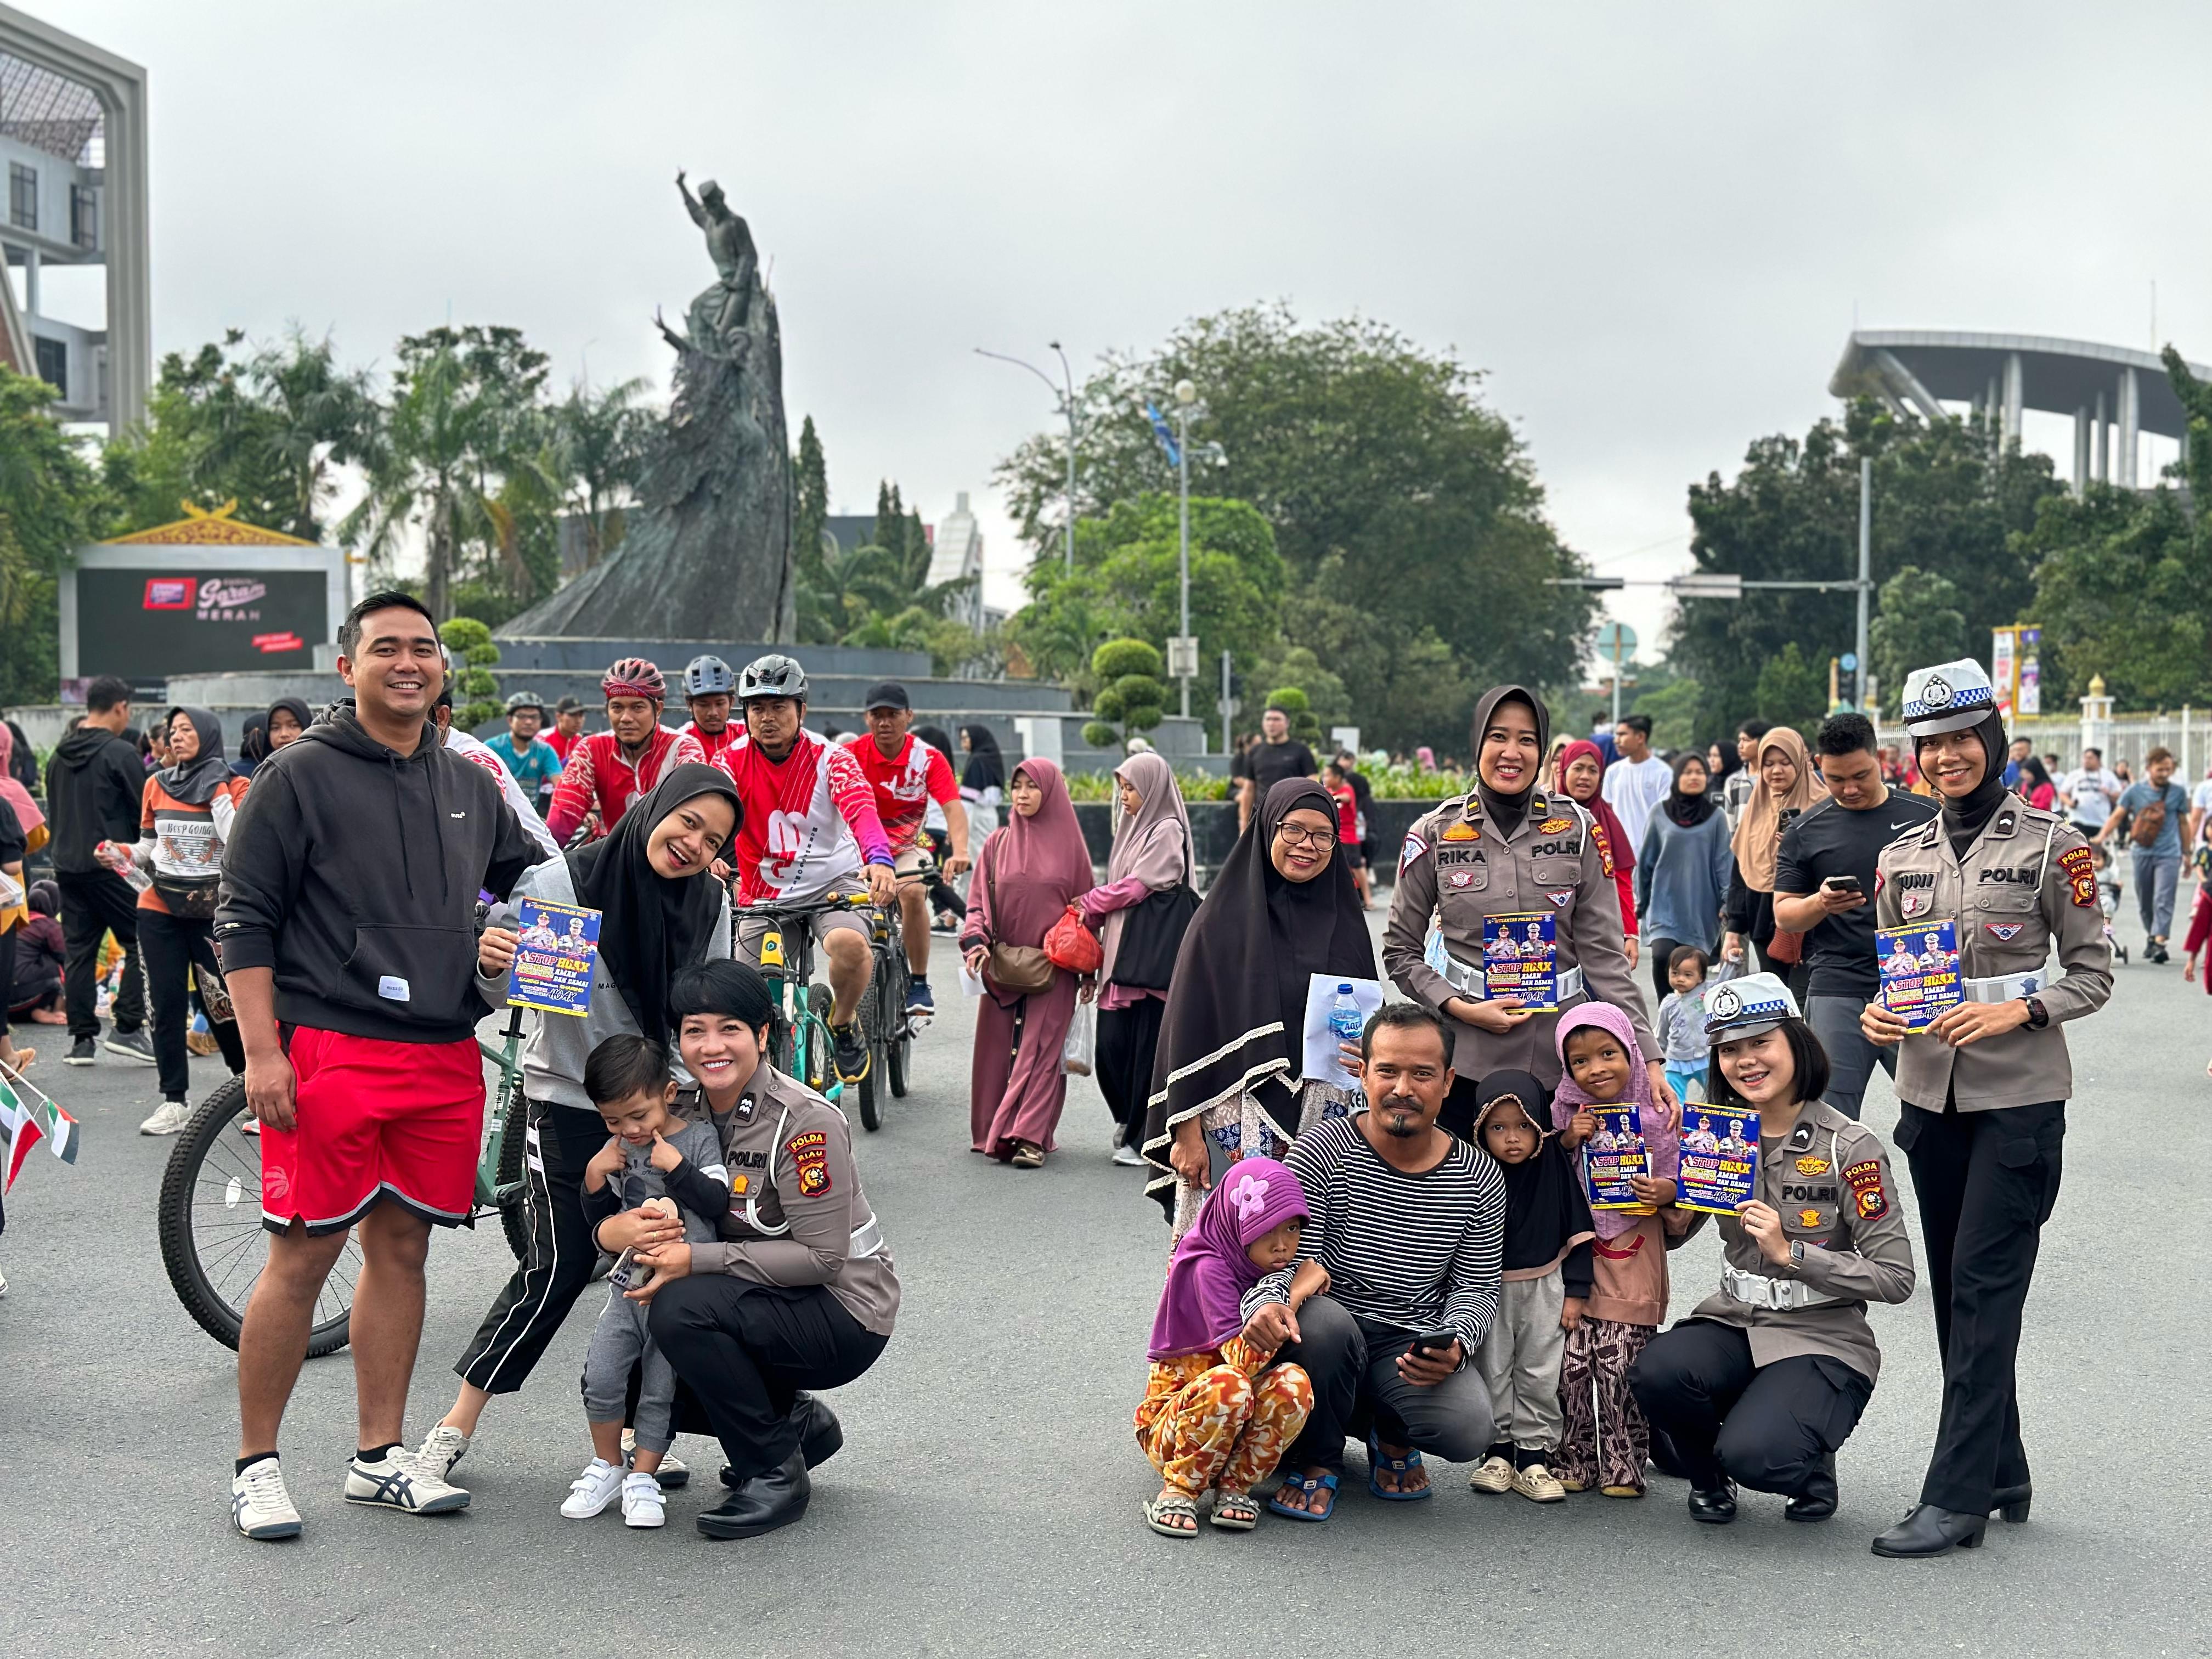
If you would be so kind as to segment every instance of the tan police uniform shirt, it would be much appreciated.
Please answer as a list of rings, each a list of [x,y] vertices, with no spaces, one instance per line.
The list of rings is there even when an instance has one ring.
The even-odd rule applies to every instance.
[[[1509,835],[1485,817],[1478,793],[1448,799],[1414,823],[1404,843],[1383,941],[1384,970],[1407,994],[1440,1011],[1452,996],[1480,997],[1459,991],[1423,958],[1432,914],[1451,956],[1479,975],[1484,958],[1483,922],[1487,916],[1545,912],[1556,916],[1557,970],[1579,967],[1584,975],[1584,995],[1565,1000],[1560,1011],[1537,1014],[1499,1036],[1454,1019],[1454,1066],[1462,1077],[1476,1079],[1501,1067],[1528,1070],[1550,1088],[1562,1073],[1553,1037],[1560,1013],[1588,999],[1612,1004],[1627,1012],[1647,1061],[1659,1056],[1639,984],[1628,966],[1611,848],[1593,816],[1577,802],[1536,789],[1520,823]]]
[[[2040,1031],[2022,1027],[1957,1048],[1927,1033],[1907,1034],[1902,1040],[1895,1087],[1900,1100],[1939,1114],[1951,1100],[1962,1113],[2067,1099],[2073,1091],[2070,1060],[2061,1024],[2100,1009],[2112,990],[2110,951],[2098,902],[2093,855],[2081,831],[2057,814],[2009,799],[2002,803],[1961,860],[1954,854],[1942,817],[1884,848],[1877,860],[1875,904],[1879,928],[1955,920],[1962,981],[2031,974],[2051,1023]],[[2062,972],[2051,977],[2046,963],[2055,943]]]
[[[1784,1310],[1746,1303],[1723,1290],[1698,1304],[1691,1316],[1746,1330],[1754,1364],[1762,1366],[1800,1354],[1835,1357],[1874,1382],[1881,1358],[1865,1312],[1867,1302],[1903,1303],[1911,1296],[1916,1277],[1912,1253],[1885,1146],[1874,1131],[1817,1100],[1802,1107],[1790,1134],[1761,1145],[1757,1198],[1779,1213],[1786,1237],[1806,1245],[1802,1267],[1771,1263],[1736,1217],[1717,1217],[1726,1265],[1739,1272],[1806,1285],[1838,1301]]]

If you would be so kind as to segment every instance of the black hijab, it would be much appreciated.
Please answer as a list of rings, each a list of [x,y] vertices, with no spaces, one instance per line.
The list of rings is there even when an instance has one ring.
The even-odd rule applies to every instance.
[[[1546,1269],[1558,1263],[1573,1245],[1595,1237],[1591,1213],[1572,1159],[1549,1129],[1551,1094],[1534,1075],[1522,1070],[1502,1070],[1487,1074],[1478,1085],[1476,1109],[1470,1136],[1487,1153],[1480,1132],[1486,1117],[1510,1100],[1540,1135],[1537,1152],[1518,1164],[1498,1163],[1507,1194],[1501,1270]]]
[[[654,872],[647,857],[647,840],[658,823],[687,800],[711,793],[729,800],[740,826],[744,811],[732,777],[716,767],[690,763],[672,768],[648,794],[633,802],[606,837],[566,854],[579,903],[600,911],[599,952],[642,1035],[665,1045],[671,1039],[668,989],[677,971],[704,961],[707,943],[720,922],[724,894],[703,867],[694,876],[672,880]]]
[[[1711,817],[1716,807],[1714,798],[1709,792],[1686,796],[1682,790],[1682,776],[1692,763],[1703,769],[1709,769],[1704,757],[1693,751],[1686,751],[1676,758],[1673,766],[1673,781],[1669,794],[1662,803],[1662,809],[1670,820],[1683,829],[1694,829]]]
[[[1471,743],[1475,785],[1485,814],[1506,836],[1515,832],[1524,817],[1530,794],[1542,779],[1550,738],[1548,708],[1534,690],[1525,686],[1505,684],[1491,688],[1477,701],[1471,725]],[[1530,709],[1536,729],[1538,757],[1528,774],[1528,781],[1522,790],[1512,795],[1499,795],[1480,779],[1480,763],[1485,730],[1503,704],[1516,701]]]
[[[1308,883],[1290,882],[1277,871],[1269,854],[1278,829],[1291,811],[1306,807],[1335,822],[1334,802],[1312,779],[1289,779],[1275,784],[1226,858],[1189,926],[1178,952],[1158,1037],[1145,1139],[1150,1148],[1177,1122],[1251,1083],[1273,1079],[1293,1090],[1303,1071],[1304,1012],[1312,974],[1372,980],[1378,978],[1373,946],[1349,868],[1340,855]]]
[[[962,787],[980,792],[991,787],[1006,788],[1006,780],[1003,759],[994,735],[985,726],[972,724],[960,727],[961,733],[969,738],[971,747],[970,757],[961,778]]]
[[[180,713],[187,718],[198,737],[198,751],[191,762],[162,769],[157,775],[162,789],[184,805],[206,805],[221,785],[232,777],[231,767],[225,755],[222,726],[210,710],[198,707],[171,706],[163,720],[165,732]]]
[[[2003,783],[2003,757],[2009,744],[2001,716],[1992,710],[1973,730],[1981,741],[1985,755],[1985,775],[1973,790],[1956,801],[1938,793],[1944,830],[1956,856],[1962,859],[2008,793]],[[1920,739],[1915,738],[1916,760],[1919,759]],[[1928,775],[1925,761],[1919,761],[1923,775]]]

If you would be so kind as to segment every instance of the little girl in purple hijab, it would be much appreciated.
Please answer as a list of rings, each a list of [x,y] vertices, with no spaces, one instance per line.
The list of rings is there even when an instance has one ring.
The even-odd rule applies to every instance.
[[[1309,1204],[1292,1171],[1274,1159],[1255,1156],[1240,1160],[1225,1173],[1171,1255],[1148,1351],[1152,1364],[1146,1393],[1133,1416],[1137,1439],[1163,1478],[1162,1492],[1144,1506],[1147,1523],[1156,1533],[1181,1539],[1197,1535],[1197,1498],[1214,1488],[1213,1526],[1249,1531],[1260,1517],[1249,1488],[1272,1473],[1304,1425],[1313,1403],[1308,1373],[1245,1341],[1242,1299],[1260,1279],[1296,1261]],[[1317,1261],[1308,1261],[1295,1273],[1288,1300],[1292,1311],[1328,1287],[1328,1273]]]

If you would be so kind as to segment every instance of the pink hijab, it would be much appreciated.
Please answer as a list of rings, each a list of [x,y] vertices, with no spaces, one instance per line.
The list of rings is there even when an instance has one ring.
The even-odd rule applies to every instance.
[[[1589,1002],[1568,1012],[1557,1022],[1555,1040],[1561,1065],[1561,1080],[1553,1097],[1552,1109],[1555,1128],[1564,1129],[1579,1108],[1600,1103],[1574,1080],[1565,1054],[1567,1039],[1577,1030],[1595,1027],[1615,1037],[1630,1060],[1630,1080],[1626,1102],[1636,1104],[1653,1176],[1672,1180],[1679,1176],[1679,1139],[1674,1125],[1661,1121],[1645,1060],[1637,1042],[1632,1022],[1623,1011],[1608,1004]],[[1608,1241],[1634,1229],[1644,1218],[1632,1212],[1606,1210],[1592,1212],[1598,1237]]]
[[[1009,807],[1007,824],[993,833],[985,845],[987,901],[994,939],[1010,945],[1042,945],[1046,931],[1094,884],[1091,858],[1060,767],[1048,760],[1032,757],[1017,764],[1012,775],[1026,775],[1042,790],[1044,799],[1035,817],[1024,817]]]
[[[46,823],[46,819],[22,784],[14,778],[9,769],[14,745],[13,732],[3,721],[0,721],[0,799],[4,799],[13,811],[23,832],[27,836]]]

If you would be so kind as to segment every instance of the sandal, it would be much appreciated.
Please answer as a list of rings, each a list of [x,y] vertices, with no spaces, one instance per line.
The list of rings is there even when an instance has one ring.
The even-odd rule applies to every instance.
[[[1339,1486],[1339,1477],[1333,1473],[1315,1476],[1287,1477],[1268,1506],[1271,1511],[1296,1521],[1313,1522],[1325,1522],[1333,1516],[1335,1493]],[[1302,1492],[1310,1505],[1316,1491],[1325,1488],[1332,1493],[1328,1507],[1317,1515],[1308,1509],[1289,1508],[1281,1502],[1283,1492],[1294,1487]]]
[[[1248,1530],[1255,1528],[1260,1514],[1259,1506],[1249,1492],[1217,1492],[1211,1519],[1212,1526],[1226,1529]]]
[[[1433,1485],[1425,1485],[1417,1492],[1402,1490],[1404,1479],[1409,1473],[1423,1468],[1422,1455],[1418,1449],[1410,1449],[1405,1457],[1386,1456],[1381,1453],[1377,1438],[1370,1433],[1368,1443],[1370,1469],[1369,1481],[1370,1495],[1383,1501],[1401,1502],[1425,1500],[1433,1495]],[[1385,1470],[1399,1476],[1401,1490],[1386,1490],[1379,1486],[1376,1476]]]
[[[1144,1508],[1146,1521],[1152,1531],[1165,1536],[1187,1540],[1196,1536],[1197,1513],[1195,1505],[1189,1498],[1178,1495],[1174,1497],[1156,1497],[1146,1502]],[[1186,1528],[1173,1524],[1174,1521],[1186,1519],[1190,1524]]]
[[[1019,1144],[1009,1160],[1012,1167],[1022,1169],[1037,1169],[1044,1166],[1045,1154],[1042,1147],[1026,1142]]]

